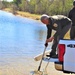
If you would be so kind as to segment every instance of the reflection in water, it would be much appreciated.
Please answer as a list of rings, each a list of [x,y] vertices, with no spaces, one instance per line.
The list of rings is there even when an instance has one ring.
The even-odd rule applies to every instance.
[[[23,56],[21,55],[26,56],[32,56],[36,55],[41,52],[43,51],[44,47],[44,45],[46,37],[46,28],[41,22],[34,20],[30,19],[17,16],[14,16],[13,14],[2,11],[0,11],[0,56],[2,57],[11,55],[10,56],[10,57],[13,56]]]

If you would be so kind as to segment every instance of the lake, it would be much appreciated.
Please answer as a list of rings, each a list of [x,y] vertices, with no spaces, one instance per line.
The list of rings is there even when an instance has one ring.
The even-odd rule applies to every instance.
[[[44,44],[46,39],[46,26],[41,23],[41,22],[36,20],[30,19],[24,17],[18,16],[16,16],[10,13],[3,11],[0,10],[0,57],[13,57],[24,56],[33,57],[38,54],[42,52],[43,52],[44,48]],[[50,47],[51,46],[47,47],[50,48]]]
[[[43,52],[45,47],[44,48],[44,44],[46,39],[47,32],[46,32],[47,30],[45,25],[44,25],[39,21],[23,17],[19,16],[16,16],[10,13],[3,11],[0,10],[0,75],[32,75],[32,72],[38,69],[39,62],[34,61],[34,58],[33,57],[42,52]],[[50,64],[47,69],[48,74],[51,75],[65,75],[61,72],[57,72],[59,71],[55,70],[54,65],[55,64],[51,62],[48,64]],[[47,62],[43,62],[42,65],[41,71],[43,68],[44,70],[45,65],[47,65]],[[47,50],[49,50],[51,45],[51,43],[49,43],[49,47],[48,45]]]

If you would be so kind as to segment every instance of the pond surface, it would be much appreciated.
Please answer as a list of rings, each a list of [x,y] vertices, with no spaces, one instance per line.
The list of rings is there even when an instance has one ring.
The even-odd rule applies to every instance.
[[[43,52],[44,48],[44,45],[46,37],[46,26],[41,23],[41,22],[36,20],[30,19],[24,17],[18,16],[16,16],[10,13],[3,11],[0,10],[0,57],[7,57],[11,56],[9,57],[15,56],[13,57],[18,56],[28,56],[33,57],[38,54],[42,52]]]

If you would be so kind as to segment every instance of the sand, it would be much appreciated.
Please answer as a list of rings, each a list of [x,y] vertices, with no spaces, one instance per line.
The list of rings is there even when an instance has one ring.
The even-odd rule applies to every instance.
[[[8,57],[0,58],[0,75],[32,75],[33,71],[37,70],[40,62],[38,61],[37,63],[33,58],[27,57],[23,57],[25,56],[21,57],[11,57],[13,58]],[[71,74],[66,74],[62,72],[55,70],[54,65],[54,63],[50,62],[48,66],[47,71],[48,75],[71,75]],[[41,72],[43,70],[47,63],[48,62],[44,62],[44,60],[41,68]],[[73,73],[72,75],[75,75]]]

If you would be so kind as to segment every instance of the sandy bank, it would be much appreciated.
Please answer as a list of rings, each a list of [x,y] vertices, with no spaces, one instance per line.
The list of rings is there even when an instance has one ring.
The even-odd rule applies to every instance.
[[[16,57],[14,58],[12,57],[11,59],[10,57],[4,57],[4,58],[0,58],[0,75],[32,75],[32,73],[34,70],[37,70],[38,66],[40,62],[36,62],[36,61],[35,62],[33,58],[29,58],[29,57]],[[47,68],[48,75],[71,75],[71,74],[65,74],[62,72],[55,70],[55,68],[54,68],[54,63],[50,62],[48,68]],[[43,62],[42,67],[41,67],[41,70],[43,70],[47,63],[46,62]],[[73,75],[73,74],[72,75]]]

